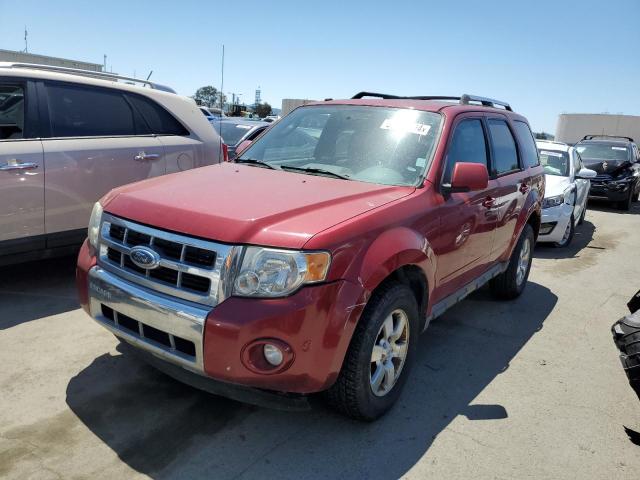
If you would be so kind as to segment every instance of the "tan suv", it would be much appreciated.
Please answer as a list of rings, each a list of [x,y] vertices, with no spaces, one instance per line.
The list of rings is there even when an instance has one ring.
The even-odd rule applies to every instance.
[[[69,252],[77,248],[86,236],[86,225],[93,203],[114,187],[148,178],[217,163],[223,158],[220,138],[192,99],[180,96],[168,87],[111,74],[31,64],[0,63],[0,265]]]

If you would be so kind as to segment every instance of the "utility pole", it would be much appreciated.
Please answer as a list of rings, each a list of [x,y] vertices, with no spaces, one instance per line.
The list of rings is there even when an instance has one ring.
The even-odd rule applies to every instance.
[[[222,48],[222,64],[221,77],[220,98],[220,107],[221,111],[224,111],[224,96],[223,92],[224,84],[224,62],[225,48],[223,43]]]
[[[24,35],[25,48],[24,51],[26,53],[28,53],[28,41],[27,39],[28,33],[26,25],[25,24]]]
[[[103,71],[106,72],[107,72],[107,56],[105,53],[103,56]]]

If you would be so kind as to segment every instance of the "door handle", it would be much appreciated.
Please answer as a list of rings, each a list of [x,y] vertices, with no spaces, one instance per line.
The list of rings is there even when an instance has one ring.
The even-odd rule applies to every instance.
[[[486,208],[489,209],[494,207],[495,205],[495,198],[488,196],[482,201],[482,205]]]
[[[143,151],[144,152],[139,152],[135,157],[134,155],[134,160],[139,161],[143,161],[156,160],[160,158],[160,154],[148,154]]]
[[[520,186],[519,190],[522,194],[526,194],[529,190],[530,186],[525,183],[522,183]]]
[[[39,165],[37,163],[29,162],[21,162],[17,159],[11,159],[5,164],[0,166],[0,171],[26,170],[30,170],[37,169]]]

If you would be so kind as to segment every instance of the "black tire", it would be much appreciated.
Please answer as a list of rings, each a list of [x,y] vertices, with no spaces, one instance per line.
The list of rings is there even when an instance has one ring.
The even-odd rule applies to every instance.
[[[582,225],[586,216],[586,212],[587,208],[586,201],[585,204],[583,207],[583,209],[580,217],[578,223],[578,225]]]
[[[414,294],[407,286],[395,282],[382,285],[376,290],[367,304],[355,330],[336,383],[327,392],[328,404],[341,413],[358,420],[373,421],[388,411],[397,400],[406,381],[415,358],[419,333],[419,309]],[[384,396],[375,396],[371,385],[372,351],[385,319],[400,308],[407,314],[408,325],[407,352],[404,363],[394,384]]]
[[[490,285],[492,293],[496,298],[507,300],[517,298],[522,292],[526,285],[530,271],[533,255],[533,251],[535,240],[533,229],[530,224],[526,224],[511,255],[507,269],[501,274],[491,280]],[[518,269],[521,253],[527,240],[529,244],[529,256],[525,274],[519,283],[518,279]]]
[[[625,211],[629,211],[630,210],[632,206],[633,199],[634,193],[633,195],[633,190],[630,190],[627,199],[626,199],[622,201],[618,202],[618,208],[621,210]]]
[[[636,192],[634,196],[633,194],[632,200],[633,202],[637,202],[640,201],[640,192],[637,192],[637,194]]]
[[[575,223],[573,213],[570,218],[569,223],[567,227],[569,228],[569,233],[567,238],[562,241],[554,243],[554,246],[558,248],[563,248],[569,246],[572,241],[573,238],[575,233]]]

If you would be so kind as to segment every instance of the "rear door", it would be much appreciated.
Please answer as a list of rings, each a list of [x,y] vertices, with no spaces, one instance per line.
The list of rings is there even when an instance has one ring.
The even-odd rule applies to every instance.
[[[33,83],[26,80],[17,80],[10,77],[0,77],[0,256],[36,249],[44,248],[44,171],[42,145],[37,133],[38,115],[37,97]]]
[[[495,199],[495,212],[497,216],[497,223],[491,256],[492,259],[497,259],[507,252],[515,235],[519,216],[524,206],[530,187],[531,178],[527,167],[521,159],[519,149],[512,126],[504,115],[496,114],[489,114],[487,120],[492,156],[492,161],[490,175],[498,181],[497,195]]]
[[[50,129],[48,138],[43,139],[44,158],[46,169],[45,196],[45,231],[49,235],[50,247],[75,243],[86,236],[86,226],[93,203],[113,188],[133,182],[161,175],[166,172],[166,161],[163,146],[155,136],[149,133],[149,128],[140,114],[119,90],[90,86],[57,82],[47,82],[39,85],[48,106],[47,112]]]
[[[587,198],[590,186],[590,180],[578,178],[577,175],[583,167],[582,160],[576,149],[570,148],[570,153],[572,168],[570,175],[571,181],[576,185],[576,201],[574,207],[574,218],[575,220],[579,219],[582,214],[583,209],[586,207]]]
[[[456,282],[451,282],[442,293],[447,295],[480,274],[487,266],[494,239],[496,220],[492,198],[497,195],[498,182],[491,179],[486,190],[466,193],[457,192],[445,194],[443,203],[440,207],[442,231],[438,241],[439,245],[438,276],[439,284],[444,284],[455,278]],[[456,119],[446,155],[442,183],[449,184],[455,163],[479,163],[489,167],[489,151],[485,125],[481,114],[463,114]]]

